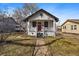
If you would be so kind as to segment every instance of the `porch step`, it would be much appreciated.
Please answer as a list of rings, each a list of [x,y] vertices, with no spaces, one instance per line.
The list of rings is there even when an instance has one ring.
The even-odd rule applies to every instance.
[[[37,33],[37,37],[43,37],[43,33]]]

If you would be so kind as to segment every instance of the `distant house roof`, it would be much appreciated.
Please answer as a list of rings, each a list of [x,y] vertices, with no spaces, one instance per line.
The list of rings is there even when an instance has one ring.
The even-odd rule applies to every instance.
[[[1,32],[1,31],[6,32],[16,30],[16,26],[19,26],[19,29],[21,27],[15,20],[14,18],[10,17],[3,17],[5,18],[0,18],[0,34]]]
[[[12,24],[19,24],[13,19],[15,18],[9,17],[3,17],[5,18],[0,18],[0,22],[2,22]]]
[[[25,21],[37,13],[41,11],[49,15],[54,18],[55,18],[56,22],[58,22],[60,20],[55,16],[42,9],[41,9],[37,11],[31,15],[24,19],[24,21]]]
[[[71,22],[79,24],[79,19],[69,19],[65,21],[61,26],[62,26],[67,22]]]

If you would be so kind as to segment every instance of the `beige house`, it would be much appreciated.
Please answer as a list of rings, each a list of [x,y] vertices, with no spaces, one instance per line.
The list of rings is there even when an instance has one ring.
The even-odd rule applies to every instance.
[[[68,19],[68,20],[64,22],[61,26],[62,28],[62,32],[68,33],[72,33],[79,34],[79,19]]]

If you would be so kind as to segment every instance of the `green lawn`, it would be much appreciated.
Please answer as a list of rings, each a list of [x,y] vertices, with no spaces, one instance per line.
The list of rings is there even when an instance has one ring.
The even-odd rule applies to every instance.
[[[35,42],[36,44],[36,39],[31,39],[34,37],[30,37],[25,34],[20,33],[22,34],[15,33],[10,35],[6,38],[6,41],[7,43],[0,45],[0,55],[4,55],[11,56],[9,55],[14,56],[20,56],[18,55],[23,56],[21,55],[25,56],[23,55],[29,55],[29,56],[33,55],[34,48]]]

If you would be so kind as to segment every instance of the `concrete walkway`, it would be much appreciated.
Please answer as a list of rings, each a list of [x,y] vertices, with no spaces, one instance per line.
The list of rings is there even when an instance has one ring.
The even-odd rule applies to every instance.
[[[40,45],[46,44],[45,43],[43,38],[39,39],[41,38],[37,39],[37,42],[36,43],[37,47],[35,47],[34,55],[37,56],[49,56],[50,54],[48,50],[48,47],[46,46],[37,46]]]

